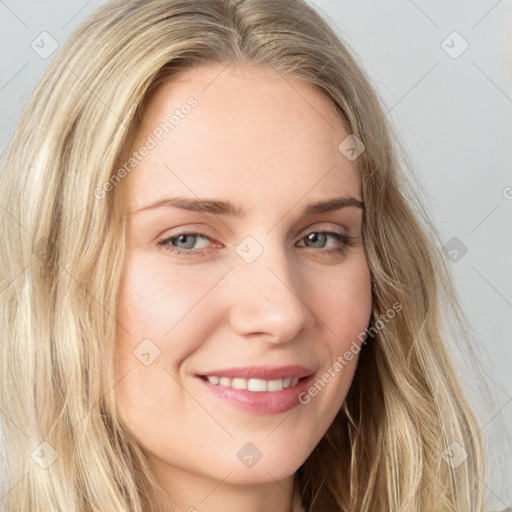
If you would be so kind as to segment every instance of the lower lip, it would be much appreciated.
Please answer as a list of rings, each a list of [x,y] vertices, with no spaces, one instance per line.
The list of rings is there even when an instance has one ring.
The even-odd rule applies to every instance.
[[[265,415],[273,415],[287,412],[302,403],[299,400],[299,395],[307,390],[315,375],[310,375],[297,383],[295,386],[278,391],[254,392],[246,390],[240,390],[229,387],[212,384],[203,378],[195,377],[208,390],[219,398],[223,399],[242,410],[257,414]]]

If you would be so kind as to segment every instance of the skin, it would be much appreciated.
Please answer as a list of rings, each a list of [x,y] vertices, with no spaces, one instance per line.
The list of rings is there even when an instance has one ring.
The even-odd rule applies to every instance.
[[[119,329],[116,351],[117,407],[123,421],[148,457],[154,475],[170,497],[163,510],[200,511],[291,512],[294,475],[327,431],[344,401],[356,369],[357,355],[310,402],[278,415],[261,415],[240,410],[206,391],[194,375],[233,366],[300,364],[317,370],[318,379],[368,326],[372,309],[370,274],[362,238],[363,209],[351,206],[335,211],[304,216],[301,210],[310,203],[347,195],[362,200],[360,177],[356,161],[350,162],[337,147],[348,135],[330,100],[310,84],[250,64],[233,67],[214,65],[188,70],[159,87],[148,103],[134,148],[140,148],[154,129],[193,95],[199,103],[131,172],[121,184],[127,199],[128,233],[118,313]],[[161,199],[176,196],[229,200],[247,211],[243,217],[193,212],[173,207],[142,208]],[[250,264],[237,254],[236,247],[250,235],[264,248],[262,254]],[[132,353],[147,338],[161,351],[159,357],[146,367]],[[332,236],[309,241],[307,235],[323,231],[347,233],[354,243],[341,254],[327,252],[344,245]],[[188,231],[202,231],[208,238],[175,238],[166,245],[197,253],[192,258],[175,254],[157,242]],[[250,468],[241,463],[236,453],[249,441],[261,451],[263,457]]]

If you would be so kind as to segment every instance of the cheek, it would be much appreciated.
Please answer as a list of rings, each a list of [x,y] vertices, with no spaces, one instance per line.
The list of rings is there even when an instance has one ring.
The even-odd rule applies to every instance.
[[[139,341],[145,338],[164,340],[172,338],[174,333],[181,329],[183,324],[195,315],[195,309],[205,295],[216,283],[218,271],[207,274],[194,271],[193,266],[174,267],[170,272],[163,258],[135,256],[127,263],[125,275],[121,287],[118,314],[118,319],[122,328],[129,333],[131,338]]]
[[[324,292],[317,287],[315,303],[322,305],[317,310],[325,324],[327,330],[334,339],[338,340],[337,344],[341,349],[346,344],[347,340],[351,340],[367,328],[371,317],[372,305],[371,275],[365,258],[359,258],[348,265],[336,275],[332,275],[324,281]]]
[[[371,275],[365,257],[354,260],[339,273],[339,277],[331,278],[327,293],[323,296],[321,307],[316,309],[325,324],[326,356],[322,377],[331,390],[332,400],[336,401],[336,408],[340,406],[347,393],[357,366],[357,361],[371,317],[372,307]]]
[[[177,380],[182,363],[202,345],[214,328],[213,316],[217,311],[208,294],[222,275],[222,269],[215,269],[201,274],[191,266],[175,267],[170,271],[165,259],[135,254],[127,262],[120,290],[115,361],[115,368],[116,389],[122,416],[132,428],[143,430],[148,417],[166,423],[165,411],[183,409],[184,404],[180,403],[180,385]]]
[[[365,259],[361,258],[351,262],[333,275],[317,283],[315,288],[317,297],[315,310],[320,319],[323,335],[324,344],[318,348],[324,351],[322,357],[323,365],[316,380],[301,398],[301,402],[312,406],[318,419],[318,433],[323,435],[330,425],[344,402],[357,367],[357,363],[366,331],[371,318],[372,308],[371,275]],[[320,287],[321,282],[326,292],[322,293]]]

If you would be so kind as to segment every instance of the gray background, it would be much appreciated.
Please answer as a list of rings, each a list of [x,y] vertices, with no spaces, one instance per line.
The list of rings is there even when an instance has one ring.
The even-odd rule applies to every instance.
[[[442,240],[452,250],[450,265],[461,301],[480,349],[478,363],[487,376],[496,403],[484,403],[470,369],[461,357],[456,356],[468,393],[481,421],[488,448],[490,473],[480,476],[488,489],[490,510],[500,510],[512,505],[512,348],[510,333],[512,325],[512,174],[511,170],[512,134],[512,0],[431,0],[366,0],[310,0],[331,22],[356,55],[375,86],[412,162],[423,188],[422,194]],[[21,108],[51,58],[43,53],[51,50],[52,39],[61,43],[87,15],[104,2],[99,0],[0,0],[0,152],[5,147]]]

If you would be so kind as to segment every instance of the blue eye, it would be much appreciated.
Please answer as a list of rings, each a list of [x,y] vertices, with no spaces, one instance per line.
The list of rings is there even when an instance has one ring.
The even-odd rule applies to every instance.
[[[197,250],[208,246],[207,244],[200,248],[194,247],[199,239],[211,241],[209,237],[203,233],[195,232],[184,232],[165,239],[159,240],[158,246],[170,251],[178,256],[188,257],[203,256],[205,255],[203,251]],[[335,240],[340,245],[327,250],[317,251],[329,255],[343,255],[349,247],[353,246],[355,237],[341,233],[329,231],[314,231],[301,238],[300,242],[304,241],[311,245],[306,246],[311,249],[324,249],[330,238]]]
[[[333,238],[338,242],[342,245],[324,252],[344,253],[347,247],[351,246],[353,241],[352,238],[347,235],[341,233],[325,231],[314,231],[302,238],[305,241],[316,245],[308,247],[315,248],[324,248],[329,238],[329,237]]]
[[[211,239],[203,233],[193,232],[184,232],[175,236],[159,241],[158,245],[181,256],[190,257],[196,255],[202,256],[203,252],[195,250],[191,250],[197,241],[198,237],[207,240]],[[176,243],[182,245],[175,245]]]

